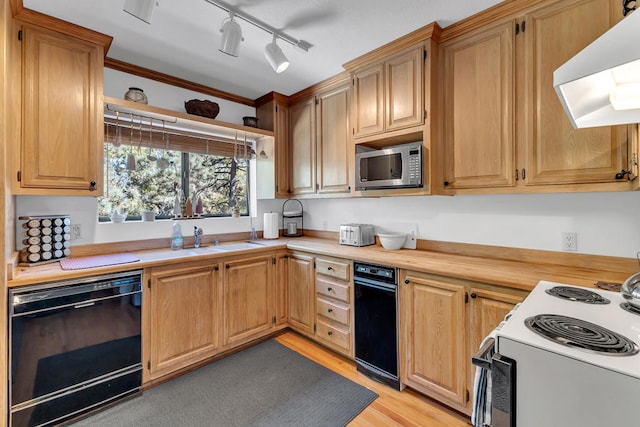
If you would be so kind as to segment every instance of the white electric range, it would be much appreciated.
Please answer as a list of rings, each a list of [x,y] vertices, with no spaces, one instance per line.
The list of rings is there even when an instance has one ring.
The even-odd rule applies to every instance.
[[[493,427],[540,427],[610,427],[640,425],[640,415],[637,408],[640,388],[640,313],[631,313],[620,306],[626,303],[620,293],[541,281],[496,332],[495,355],[493,359]]]

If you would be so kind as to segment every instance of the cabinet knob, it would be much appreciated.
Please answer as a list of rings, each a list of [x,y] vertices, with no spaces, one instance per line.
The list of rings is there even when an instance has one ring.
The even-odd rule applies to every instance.
[[[330,336],[334,333],[332,331],[328,331],[328,335]]]
[[[477,297],[477,295],[475,293],[471,293],[470,295],[472,299],[478,298]]]
[[[95,191],[97,190],[96,183],[95,181],[91,181],[90,183],[89,190],[91,191]]]
[[[619,180],[624,178],[628,175],[631,176],[632,171],[627,171],[623,169],[622,168],[621,172],[615,174],[615,179]]]
[[[405,279],[404,283],[407,284],[411,283],[410,282],[410,280],[409,279]]]
[[[334,312],[333,311],[333,309],[329,308],[328,311],[330,313]]]
[[[214,268],[215,271],[219,271],[219,267],[217,264]]]
[[[226,269],[229,269],[230,267],[229,263],[228,265],[227,263],[225,266]]]
[[[444,187],[449,186],[449,181],[444,181],[444,186],[446,186]]]
[[[332,292],[333,288],[332,290],[332,287],[328,287],[327,290],[328,292]]]
[[[327,268],[328,271],[330,271],[334,269],[330,266],[328,267]]]

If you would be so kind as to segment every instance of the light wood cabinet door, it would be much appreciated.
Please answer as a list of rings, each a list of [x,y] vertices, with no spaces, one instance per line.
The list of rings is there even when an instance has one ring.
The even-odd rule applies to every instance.
[[[467,339],[469,346],[467,359],[468,375],[467,384],[468,390],[474,390],[473,385],[475,369],[471,362],[471,358],[479,349],[484,338],[495,329],[516,304],[522,301],[527,294],[525,292],[513,291],[509,292],[493,289],[486,289],[472,286],[469,290],[469,325]],[[471,398],[468,404],[470,410],[473,399]]]
[[[20,187],[29,189],[72,190],[76,192],[66,194],[99,196],[102,191],[102,137],[103,117],[102,113],[103,67],[103,48],[99,46],[48,30],[25,24],[22,28],[22,70],[23,94],[22,140],[20,170]]]
[[[291,106],[289,111],[290,123],[290,139],[291,153],[290,157],[291,165],[291,176],[290,189],[293,194],[307,194],[316,192],[316,171],[315,110],[314,99],[312,98]]]
[[[274,257],[269,255],[224,262],[223,300],[224,336],[223,345],[239,344],[268,333],[274,328],[275,322],[274,295]]]
[[[385,65],[386,99],[386,131],[390,131],[422,124],[424,120],[424,70],[425,51],[423,46],[418,46],[410,49],[386,61]]]
[[[465,327],[466,323],[465,308],[465,286],[454,282],[450,282],[438,277],[402,270],[400,279],[401,309],[401,349],[400,353],[402,382],[428,395],[459,405],[466,405],[466,356]]]
[[[354,149],[350,142],[348,117],[349,113],[349,85],[345,84],[332,90],[316,95],[316,113],[317,135],[316,139],[317,151],[317,180],[319,193],[332,193],[347,192],[351,190],[350,181],[353,159],[351,153]]]
[[[157,378],[206,358],[214,354],[218,348],[218,295],[217,266],[207,266],[151,274],[150,297],[150,379]]]
[[[301,254],[291,254],[288,259],[288,306],[289,326],[293,329],[301,333],[312,336],[314,332],[315,306],[314,259],[312,256]]]
[[[288,198],[290,195],[290,184],[289,179],[291,172],[289,159],[290,153],[289,137],[288,133],[289,127],[289,112],[288,105],[283,102],[275,101],[274,112],[275,116],[274,131],[276,135],[275,142],[276,152],[275,156],[276,182],[276,198]]]
[[[514,75],[515,71],[514,44],[514,21],[509,22],[453,39],[441,46],[442,74],[443,126],[442,147],[444,151],[444,188],[506,187],[514,185],[515,155],[514,105],[515,99]]]
[[[524,63],[523,69],[525,85],[526,115],[526,184],[532,185],[609,182],[615,181],[614,175],[622,169],[627,169],[627,126],[573,129],[563,109],[553,88],[553,71],[601,35],[622,18],[620,1],[608,0],[589,0],[585,1],[565,0],[537,10],[525,16],[526,30],[523,34],[525,42]]]
[[[381,133],[385,130],[384,113],[385,101],[384,84],[384,63],[380,62],[364,69],[353,73],[353,89],[354,115],[353,132],[355,138]]]

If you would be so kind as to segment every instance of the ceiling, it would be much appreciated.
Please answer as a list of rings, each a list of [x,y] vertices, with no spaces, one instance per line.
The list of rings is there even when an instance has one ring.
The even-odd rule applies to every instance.
[[[500,2],[499,0],[478,0],[463,2],[448,0],[403,0],[394,2],[386,0],[226,0],[226,2],[297,39],[305,40],[312,45],[307,53],[282,41],[277,42],[292,65],[284,72],[276,75],[264,57],[264,46],[271,41],[271,35],[245,22],[240,20],[244,39],[237,59],[218,51],[221,35],[220,26],[227,13],[203,0],[158,0],[149,25],[121,10],[125,0],[24,0],[24,7],[113,36],[113,43],[106,56],[248,98],[253,99],[272,91],[289,95],[343,71],[342,64],[436,20],[442,28]]]

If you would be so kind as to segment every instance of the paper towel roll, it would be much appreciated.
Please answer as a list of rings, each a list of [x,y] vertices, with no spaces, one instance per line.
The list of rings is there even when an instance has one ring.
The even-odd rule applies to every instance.
[[[268,239],[277,239],[279,236],[279,230],[278,226],[279,220],[278,213],[264,213],[264,221],[263,238]]]

